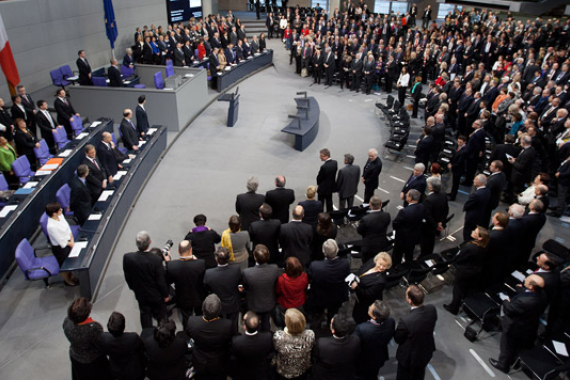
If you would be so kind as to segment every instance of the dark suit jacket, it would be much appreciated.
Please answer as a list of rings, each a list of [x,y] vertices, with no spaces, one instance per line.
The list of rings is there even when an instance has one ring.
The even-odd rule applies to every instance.
[[[173,342],[168,347],[160,347],[151,332],[144,340],[146,354],[148,358],[148,364],[147,375],[149,379],[174,380],[184,379],[187,368],[185,356],[187,349],[187,343],[181,336],[176,336]],[[143,337],[147,333],[143,331]]]
[[[269,262],[273,264],[278,262],[281,259],[278,247],[280,233],[281,223],[278,219],[271,219],[269,220],[260,220],[252,223],[249,227],[249,232],[250,238],[254,247],[259,244],[262,244],[268,247],[270,254]]]
[[[136,298],[140,303],[147,304],[155,304],[161,302],[170,295],[166,280],[161,258],[150,252],[139,252],[126,253],[123,257],[123,269],[126,281],[130,289],[134,291]]]
[[[443,192],[438,193],[432,193],[424,200],[423,204],[425,208],[425,216],[426,226],[428,226],[435,229],[438,223],[443,223],[447,217],[449,210],[448,202],[446,194]]]
[[[36,160],[34,152],[34,148],[37,140],[30,131],[30,133],[24,132],[20,129],[16,129],[14,136],[14,141],[16,145],[16,148],[18,155],[25,155],[29,157],[29,159],[33,158],[33,161],[30,161],[30,164],[34,164]]]
[[[15,120],[18,118],[23,119],[26,123],[27,127],[28,126],[30,125],[30,121],[28,117],[28,115],[25,109],[25,107],[23,111],[21,108],[14,104],[11,108],[12,119]]]
[[[421,225],[425,212],[425,207],[421,204],[409,204],[409,205],[400,210],[393,222],[393,228],[396,232],[395,242],[406,244],[416,244],[420,242],[421,236],[421,228],[417,228]]]
[[[361,323],[365,321],[369,318],[368,313],[368,308],[374,301],[383,299],[383,293],[386,283],[386,272],[378,272],[365,275],[365,273],[376,265],[373,259],[370,259],[361,266],[356,273],[360,280],[359,284],[354,291],[358,298],[358,301],[354,308],[353,317],[357,323]]]
[[[395,320],[389,316],[386,320],[377,325],[369,321],[357,325],[354,334],[360,338],[361,348],[361,354],[357,360],[357,373],[364,376],[367,375],[377,376],[380,369],[389,358],[388,345],[394,335],[395,329]]]
[[[265,200],[265,196],[254,192],[246,192],[248,193],[239,194],[236,199],[236,211],[239,215],[241,224],[241,229],[244,230],[248,229],[251,223],[259,220],[259,208]]]
[[[489,212],[493,210],[498,206],[502,192],[507,182],[507,178],[504,172],[499,172],[499,173],[491,175],[488,179],[486,187],[489,189],[490,195],[490,199],[488,207]]]
[[[453,155],[451,158],[450,162],[452,166],[452,173],[453,173],[455,177],[456,175],[460,176],[464,173],[466,168],[467,150],[466,146],[465,146],[458,151],[454,151]]]
[[[331,194],[336,191],[335,187],[335,183],[337,168],[337,163],[335,160],[329,159],[322,164],[316,179],[318,188],[317,191],[320,194],[324,195]]]
[[[422,195],[424,194],[427,186],[426,179],[426,178],[423,174],[418,176],[414,179],[412,174],[402,189],[403,194],[407,194],[409,190],[414,189],[418,190]]]
[[[51,124],[42,111],[38,111],[35,116],[36,121],[36,125],[40,128],[41,136],[45,139],[46,143],[50,148],[55,146],[55,141],[53,135],[54,128],[52,128]],[[52,115],[52,119],[55,128],[56,127],[58,124]]]
[[[187,333],[195,342],[192,358],[193,365],[199,375],[211,375],[226,374],[229,362],[229,351],[234,329],[232,321],[228,319],[218,319],[213,321],[207,322],[200,316],[194,316],[189,319],[187,327]]]
[[[191,232],[186,235],[185,240],[190,240],[192,244],[193,254],[200,259],[204,259],[206,268],[213,268],[217,266],[214,255],[215,249],[215,245],[221,241],[221,237],[214,229],[207,230],[198,232]]]
[[[109,87],[123,87],[125,86],[123,82],[121,71],[116,67],[111,65],[108,69],[108,77],[110,81]]]
[[[143,379],[145,375],[145,371],[147,360],[145,356],[144,343],[140,336],[136,333],[132,333],[126,332],[116,337],[108,332],[103,332],[100,336],[100,345],[103,352],[109,356],[111,374],[114,378],[123,380],[130,379]]]
[[[295,195],[292,189],[279,188],[275,188],[274,190],[267,191],[265,197],[265,203],[269,204],[272,208],[272,217],[275,219],[279,219],[281,223],[285,223],[289,222],[289,207],[295,200]]]
[[[283,259],[293,256],[297,257],[303,265],[306,268],[310,261],[311,255],[311,244],[313,237],[313,230],[311,226],[300,221],[292,221],[281,226],[279,241],[282,249]]]
[[[111,176],[114,176],[118,171],[118,164],[116,160],[115,156],[111,147],[106,145],[105,143],[101,142],[97,148],[97,158],[104,168],[106,173]]]
[[[87,219],[91,213],[92,203],[91,193],[87,185],[82,183],[80,179],[76,176],[73,176],[69,183],[70,189],[70,208],[73,212],[78,221],[79,225],[82,225]]]
[[[394,339],[398,345],[396,356],[399,365],[406,367],[425,367],[430,361],[435,350],[435,345],[433,333],[437,319],[437,313],[434,306],[427,304],[419,307],[410,311],[411,312],[400,319],[395,332]]]
[[[138,146],[139,142],[139,133],[134,126],[134,122],[131,126],[132,120],[130,124],[127,119],[123,119],[120,125],[120,129],[122,134],[122,138],[123,144],[128,150],[133,150],[133,146]]]
[[[470,228],[474,228],[479,225],[484,226],[489,222],[485,219],[491,196],[489,189],[485,187],[478,189],[471,193],[467,201],[464,205],[463,209],[465,212],[465,227],[469,226]]]
[[[58,115],[57,120],[58,125],[70,125],[70,118],[75,116],[76,112],[73,107],[69,99],[67,98],[65,99],[67,103],[66,105],[61,99],[57,98],[54,102],[54,107]]]
[[[367,161],[364,167],[362,177],[364,180],[365,187],[370,188],[377,189],[379,182],[379,176],[381,172],[382,168],[382,163],[379,157],[373,162]]]
[[[357,231],[363,237],[362,242],[362,253],[370,254],[374,255],[384,250],[388,247],[389,243],[386,237],[387,230],[390,225],[391,219],[390,214],[380,211],[376,211],[366,214],[360,221]]]
[[[256,264],[255,266],[245,269],[242,276],[243,283],[246,293],[247,308],[258,313],[268,312],[274,309],[276,303],[275,286],[278,278],[281,274],[281,270],[274,264]]]
[[[336,182],[336,189],[338,190],[338,194],[341,199],[349,198],[357,193],[358,185],[360,178],[360,166],[351,164],[353,165],[347,165],[338,171],[338,174]]]
[[[359,337],[355,335],[348,335],[341,338],[337,338],[333,336],[319,338],[315,344],[314,350],[315,364],[313,370],[313,375],[316,379],[339,380],[347,380],[354,379],[356,363],[357,358],[360,356],[361,349],[361,345]]]
[[[166,279],[169,284],[175,284],[177,304],[180,308],[187,310],[193,308],[200,308],[205,297],[204,285],[205,261],[200,259],[196,260],[173,260],[167,263]]]
[[[307,200],[298,203],[304,208],[304,213],[303,222],[311,225],[316,228],[318,221],[318,214],[323,212],[323,205],[321,201],[313,200]]]
[[[478,246],[472,242],[467,242],[462,244],[459,252],[456,258],[455,263],[457,270],[457,277],[461,277],[463,278],[468,277],[472,278],[480,273],[482,269],[486,255],[487,249]]]
[[[329,307],[338,306],[348,299],[347,285],[344,281],[346,277],[350,274],[350,266],[348,260],[341,258],[337,258],[333,260],[326,259],[317,261],[313,261],[307,270],[307,272],[311,286],[309,297],[311,301],[311,305],[317,310],[321,310]]]
[[[234,367],[235,372],[233,378],[237,380],[265,380],[269,378],[270,364],[270,354],[274,351],[273,347],[272,336],[270,332],[258,332],[254,335],[249,335],[241,334],[233,337],[231,347],[231,353],[238,360]]]
[[[147,132],[150,126],[149,127],[148,117],[146,112],[139,104],[136,108],[136,119],[137,123],[136,124],[139,134],[139,135],[144,132],[145,133]]]
[[[512,297],[510,301],[506,300],[503,303],[503,307],[504,315],[502,319],[503,335],[512,342],[517,342],[521,348],[529,348],[534,344],[539,324],[539,319],[543,312],[547,304],[545,295],[540,293],[525,292],[521,292]]]
[[[83,61],[80,57],[76,61],[79,73],[79,84],[84,85],[92,85],[92,80],[93,79],[89,78],[89,74],[91,74],[91,68],[87,60]]]
[[[241,282],[241,270],[239,265],[229,265],[225,266],[220,266],[213,268],[207,270],[204,279],[204,285],[209,293],[215,293],[220,299],[222,303],[222,308],[221,315],[225,315],[239,312],[239,299],[238,286]]]
[[[89,158],[85,157],[82,163],[88,166],[89,170],[89,173],[86,179],[87,185],[91,192],[92,202],[96,202],[100,195],[103,190],[102,186],[103,181],[108,178],[108,174],[105,170],[98,158],[95,159],[98,165],[99,169],[97,168]]]
[[[522,223],[523,223],[525,232],[523,236],[520,237],[521,241],[521,247],[530,254],[536,243],[536,239],[542,228],[546,222],[546,217],[544,213],[538,213],[536,214],[528,214],[522,217]]]
[[[184,53],[181,48],[180,50],[176,48],[174,50],[174,60],[173,65],[176,66],[181,67],[185,65],[184,57]]]
[[[531,180],[532,168],[534,164],[536,155],[536,151],[533,146],[529,146],[529,147],[520,152],[513,165],[512,164],[513,169],[511,175],[511,181],[515,184],[523,184],[528,182]]]
[[[478,129],[469,139],[466,145],[467,152],[466,153],[469,160],[473,159],[478,160],[479,158],[479,153],[485,150],[485,140],[486,132],[483,130],[479,131]]]
[[[436,147],[436,143],[433,138],[433,137],[428,135],[420,140],[416,147],[415,154],[415,163],[423,163],[427,168],[427,164],[432,156],[435,154]]]

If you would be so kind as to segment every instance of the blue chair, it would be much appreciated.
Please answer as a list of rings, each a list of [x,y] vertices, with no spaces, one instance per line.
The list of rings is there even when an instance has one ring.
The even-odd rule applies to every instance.
[[[198,60],[199,54],[199,53],[198,49],[195,49],[194,52],[195,53],[194,56],[195,60]]]
[[[16,249],[15,256],[18,265],[27,280],[32,281],[42,279],[44,281],[46,288],[49,288],[49,277],[59,274],[60,268],[56,258],[52,255],[44,257],[36,257],[33,247],[30,244],[27,239],[23,239],[18,245]]]
[[[70,188],[68,184],[64,184],[57,190],[56,195],[56,199],[59,204],[60,204],[64,211],[64,215],[67,216],[74,216],[74,213],[71,211],[67,211],[69,207],[70,203]]]
[[[42,166],[51,158],[54,156],[49,153],[49,149],[44,139],[43,139],[39,141],[40,147],[38,148],[35,147],[34,150],[35,155],[39,162]]]
[[[50,75],[52,80],[52,83],[57,86],[59,86],[63,88],[66,86],[71,84],[73,82],[68,81],[64,79],[60,69],[58,69],[50,71]]]
[[[72,82],[78,81],[79,77],[75,75],[69,65],[65,65],[61,67],[60,66],[60,71],[64,80],[66,80]]]
[[[62,149],[71,141],[67,138],[67,134],[64,128],[57,128],[53,130],[54,132],[54,140],[56,143],[58,147],[58,149]]]
[[[83,123],[81,117],[76,117],[72,118],[75,119],[71,122],[71,126],[73,131],[75,135],[76,136],[82,132],[84,128],[83,127]]]
[[[121,72],[124,78],[128,78],[129,77],[134,76],[134,69],[124,65],[121,65]]]
[[[154,74],[154,79],[155,87],[158,89],[162,89],[164,88],[164,84],[161,72],[158,72]]]
[[[50,244],[51,244],[48,233],[47,228],[48,217],[46,212],[44,212],[40,218],[40,224],[42,231],[46,237],[49,245]],[[76,238],[80,230],[80,226],[76,225],[70,225],[70,226],[74,239]]]
[[[175,75],[174,70],[172,65],[166,65],[166,70],[165,68],[167,78]]]
[[[0,191],[5,191],[9,190],[9,186],[3,174],[1,172],[0,175]],[[0,201],[0,207],[6,205],[6,202]]]
[[[12,164],[12,168],[15,174],[19,179],[20,184],[23,185],[27,183],[35,174],[35,172],[32,172],[27,156],[23,155],[16,159]]]
[[[168,66],[173,67],[173,61],[171,60],[167,60],[166,62],[166,66],[168,67],[170,67]]]
[[[113,143],[114,143],[116,147],[118,147],[119,151],[125,154],[127,153],[128,149],[124,147],[119,147],[117,143],[117,141],[114,133],[115,132],[111,133]],[[120,130],[119,128],[119,132],[120,134]]]
[[[105,77],[92,77],[94,87],[95,86],[106,87],[108,86],[107,81]]]

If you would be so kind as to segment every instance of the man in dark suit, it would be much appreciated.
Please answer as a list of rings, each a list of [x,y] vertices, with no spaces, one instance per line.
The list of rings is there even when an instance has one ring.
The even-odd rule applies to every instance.
[[[182,50],[182,45],[184,45],[180,42],[176,42],[176,49],[174,49],[174,56],[173,65],[178,67],[182,67],[186,65],[184,57],[184,53]]]
[[[62,126],[57,124],[48,110],[47,102],[43,100],[39,100],[37,103],[38,106],[38,110],[35,116],[36,121],[36,125],[40,128],[41,135],[45,140],[47,144],[51,154],[56,154],[56,146],[54,138],[54,134],[57,128],[63,128]]]
[[[182,315],[183,326],[187,326],[188,320],[193,314],[198,316],[202,314],[202,303],[205,297],[204,286],[205,262],[193,255],[191,241],[184,240],[179,243],[178,249],[180,260],[172,260],[167,263],[166,279],[169,284],[174,284],[176,291],[176,304]]]
[[[266,24],[268,35],[268,39],[271,39],[273,35],[273,25],[274,27],[273,13],[269,12],[267,17],[266,20]]]
[[[324,162],[320,168],[316,179],[318,188],[317,187],[318,198],[326,207],[327,212],[333,211],[333,204],[332,195],[335,191],[335,183],[337,168],[337,162],[331,158],[329,149],[325,148],[320,150],[320,160]]]
[[[428,165],[431,157],[435,155],[436,147],[436,143],[432,135],[432,128],[423,128],[423,136],[418,140],[416,148],[414,151],[415,159],[415,163],[422,163],[426,168]]]
[[[354,203],[354,195],[357,193],[360,176],[360,167],[353,164],[354,160],[354,156],[350,154],[344,154],[344,160],[345,166],[339,170],[336,182],[336,187],[338,191],[339,201],[339,209],[344,209],[345,207],[352,208]]]
[[[370,149],[368,152],[368,159],[364,167],[362,175],[362,181],[365,186],[365,190],[364,203],[368,203],[373,195],[379,184],[379,176],[382,170],[382,163],[378,155],[378,151],[375,149]]]
[[[490,194],[490,198],[484,222],[486,223],[481,226],[487,226],[489,221],[491,217],[492,211],[498,207],[501,197],[501,195],[507,183],[507,178],[503,171],[503,162],[499,160],[494,160],[496,161],[492,161],[489,167],[491,174],[488,178],[486,187],[489,189]]]
[[[396,357],[398,361],[397,380],[423,380],[425,375],[425,368],[431,359],[435,348],[434,335],[433,335],[437,318],[437,313],[434,305],[424,305],[424,293],[417,285],[412,285],[408,287],[406,294],[406,299],[412,308],[410,312],[399,320],[396,329],[394,337],[395,342],[399,345],[397,350]]]
[[[326,79],[325,84],[327,86],[332,86],[333,82],[333,77],[335,70],[335,56],[330,47],[326,47],[322,63],[325,74]]]
[[[532,144],[532,138],[529,136],[524,136],[521,140],[522,150],[517,157],[509,157],[508,160],[513,167],[510,180],[512,184],[513,199],[516,199],[516,195],[521,193],[524,191],[524,187],[526,183],[530,182],[532,173],[532,169],[536,156],[536,151]]]
[[[112,87],[124,87],[125,85],[123,81],[122,74],[120,70],[117,65],[118,65],[118,61],[115,59],[110,60],[111,65],[108,69],[108,77],[110,81],[109,86]]]
[[[483,174],[477,175],[473,181],[475,191],[471,193],[466,203],[464,204],[463,211],[465,211],[465,215],[463,233],[463,237],[465,242],[472,240],[471,235],[472,231],[478,226],[484,226],[488,224],[488,220],[486,220],[491,195],[489,190],[486,186],[487,182],[487,177]]]
[[[431,255],[433,252],[435,242],[435,238],[439,232],[444,230],[445,226],[443,225],[447,217],[449,210],[448,202],[446,194],[441,191],[442,187],[441,179],[434,177],[430,177],[427,181],[427,185],[429,193],[423,203],[425,210],[424,222],[422,226],[421,249],[421,256]]]
[[[415,82],[412,88],[411,93],[413,100],[413,105],[412,118],[417,118],[417,117],[419,102],[423,96],[422,92],[423,88],[421,81],[422,79],[420,75],[415,78]]]
[[[378,300],[369,307],[368,314],[371,320],[358,324],[353,334],[359,337],[361,345],[361,354],[357,360],[357,378],[368,380],[378,378],[378,372],[389,358],[388,345],[394,335],[395,329],[395,320],[390,315],[390,310],[387,304],[382,301]]]
[[[481,120],[477,120],[471,125],[475,130],[470,136],[466,146],[466,157],[465,184],[470,185],[477,170],[478,165],[485,150],[485,141],[486,133],[483,127]]]
[[[362,262],[365,263],[379,253],[387,250],[390,244],[387,239],[387,228],[389,227],[391,220],[390,214],[382,212],[382,203],[381,198],[375,195],[370,200],[370,210],[361,220],[358,226],[357,232],[362,236],[362,245],[361,249],[362,255]]]
[[[465,173],[467,152],[466,145],[466,136],[459,136],[457,140],[457,147],[448,165],[448,169],[450,169],[452,173],[452,187],[451,191],[448,195],[450,201],[455,201],[458,191],[462,175]]]
[[[396,267],[402,262],[402,256],[405,256],[406,264],[410,265],[413,260],[413,256],[415,245],[421,241],[421,224],[425,214],[425,209],[423,204],[418,204],[421,194],[417,189],[412,189],[407,192],[406,196],[407,206],[400,210],[393,222],[393,228],[396,234],[394,243],[393,260],[393,266]]]
[[[313,368],[313,377],[316,379],[340,380],[353,379],[355,374],[357,358],[361,355],[361,345],[359,337],[353,334],[349,334],[351,328],[351,324],[346,316],[337,314],[333,318],[330,325],[330,329],[333,335],[329,337],[322,337],[317,340],[315,344],[314,351],[315,364]]]
[[[132,121],[132,112],[130,109],[126,109],[122,112],[124,117],[120,125],[120,130],[122,135],[122,139],[124,147],[135,152],[139,150],[139,141],[142,140],[139,136],[138,130]]]
[[[258,331],[260,323],[259,317],[252,311],[248,311],[243,318],[243,322],[244,333],[233,337],[231,347],[231,354],[237,359],[234,368],[234,372],[231,377],[236,380],[265,380],[270,378],[270,355],[274,351],[271,333]]]
[[[529,205],[529,213],[521,218],[524,229],[524,234],[518,237],[520,240],[520,246],[518,256],[520,253],[522,263],[526,262],[529,258],[535,246],[537,237],[546,222],[546,216],[543,211],[544,204],[539,199],[533,199]],[[524,257],[526,260],[522,261]]]
[[[295,200],[295,195],[293,189],[285,189],[286,180],[284,176],[280,175],[275,178],[275,189],[267,191],[265,197],[265,203],[271,206],[273,213],[273,217],[281,221],[281,223],[289,223],[289,207]]]
[[[66,130],[68,139],[71,139],[72,133],[71,123],[75,117],[80,117],[80,114],[76,112],[71,103],[66,97],[66,91],[63,89],[59,89],[57,92],[57,96],[54,102],[54,107],[57,113],[57,121],[59,125],[63,125]]]
[[[426,181],[426,177],[424,176],[425,168],[424,163],[416,163],[412,173],[402,189],[400,195],[400,199],[404,201],[403,205],[406,207],[408,203],[407,204],[406,195],[410,189],[414,189],[418,190],[422,197],[425,192],[427,186]],[[420,197],[420,202],[422,199]]]
[[[269,249],[270,255],[268,262],[271,264],[277,264],[282,267],[283,259],[279,251],[279,241],[281,222],[276,219],[272,219],[272,208],[268,204],[264,203],[259,208],[259,214],[260,220],[251,223],[249,227],[249,232],[250,238],[254,247],[259,244],[263,244]]]
[[[259,183],[256,177],[249,177],[247,181],[247,192],[238,195],[236,199],[236,203],[235,207],[240,219],[242,230],[247,230],[252,223],[259,220],[259,208],[264,203],[265,197],[264,195],[256,193]]]
[[[234,332],[237,332],[238,328],[239,302],[239,297],[238,286],[241,282],[241,270],[239,265],[229,265],[230,253],[228,249],[224,247],[218,247],[215,256],[218,267],[208,269],[204,277],[204,286],[208,292],[216,294],[220,299],[222,303],[221,317],[231,320],[234,327]]]
[[[269,251],[266,246],[260,244],[254,247],[254,257],[256,266],[245,269],[242,276],[243,286],[242,291],[246,292],[247,309],[256,313],[259,317],[261,322],[260,331],[270,331],[270,317],[275,307],[276,303],[275,287],[277,280],[281,273],[278,267],[274,264],[267,264],[269,257]]]
[[[89,144],[85,146],[85,152],[86,156],[83,160],[82,164],[86,164],[89,169],[88,175],[86,178],[87,185],[91,193],[92,205],[96,202],[104,189],[107,188],[108,180],[112,179],[96,156],[96,151],[94,146]]]
[[[111,134],[108,132],[102,132],[102,140],[97,149],[97,156],[100,162],[105,170],[105,172],[109,174],[109,183],[112,183],[113,176],[116,175],[120,166],[117,162],[115,155],[113,151],[114,147]]]
[[[84,85],[93,85],[91,74],[91,68],[86,58],[85,50],[80,50],[78,53],[78,58],[76,62],[78,68],[79,74],[79,84]]]
[[[77,171],[77,176],[73,176],[69,183],[70,189],[70,208],[80,226],[87,220],[91,212],[92,204],[91,193],[87,185],[86,179],[89,173],[89,168],[83,164],[78,166]]]
[[[548,304],[553,308],[552,303],[556,298],[557,294],[559,291],[560,274],[557,267],[561,259],[549,252],[543,252],[536,257],[536,262],[538,269],[534,273],[539,276],[544,280],[544,292],[546,296]]]
[[[313,237],[313,230],[311,226],[302,222],[304,211],[303,207],[298,205],[295,208],[292,214],[293,218],[291,222],[281,225],[279,241],[282,249],[283,260],[285,260],[291,256],[296,256],[306,269],[311,259],[311,244]]]
[[[141,231],[137,234],[136,243],[138,251],[125,254],[123,258],[123,269],[126,281],[130,289],[134,291],[137,300],[139,304],[141,324],[142,328],[153,328],[152,317],[160,321],[166,318],[166,302],[170,301],[170,296],[165,277],[165,273],[162,265],[163,259],[150,252],[151,239],[149,235],[146,231]],[[169,260],[169,254],[165,259]]]
[[[37,112],[36,109],[36,105],[29,94],[26,93],[26,89],[24,85],[17,85],[17,91],[19,96],[21,100],[21,104],[24,108],[26,113],[26,119],[28,122],[28,127],[34,136],[36,136],[36,120],[35,116]]]
[[[226,379],[228,373],[230,344],[234,333],[234,329],[231,321],[226,319],[220,318],[220,314],[222,307],[222,303],[218,296],[214,294],[210,294],[204,301],[202,307],[203,316],[194,316],[189,319],[186,328],[187,335],[194,341],[194,346],[192,356],[192,363],[195,370],[197,379]]]
[[[502,309],[504,313],[502,320],[502,330],[499,359],[497,360],[490,358],[489,361],[492,366],[505,373],[508,373],[520,350],[533,347],[539,325],[539,319],[543,312],[547,304],[546,298],[543,293],[544,281],[541,277],[533,274],[526,277],[524,284],[524,288],[520,288],[515,296],[511,299],[506,299],[503,303]]]
[[[222,237],[213,229],[206,226],[207,218],[204,214],[199,214],[194,217],[193,221],[196,227],[195,227],[186,235],[185,239],[192,241],[193,253],[196,257],[205,261],[205,265],[207,269],[216,267],[216,264],[214,256],[216,244],[220,243]]]
[[[146,134],[150,126],[148,119],[147,113],[145,107],[146,99],[146,95],[140,95],[138,99],[138,104],[136,110],[136,124],[139,135],[144,137]]]

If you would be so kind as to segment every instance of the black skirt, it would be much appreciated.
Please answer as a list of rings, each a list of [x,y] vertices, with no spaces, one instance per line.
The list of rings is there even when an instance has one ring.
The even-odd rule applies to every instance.
[[[67,247],[63,248],[58,245],[53,245],[52,247],[52,251],[58,262],[60,267],[61,267],[63,263],[70,253],[71,251],[71,247],[69,246],[65,246]]]

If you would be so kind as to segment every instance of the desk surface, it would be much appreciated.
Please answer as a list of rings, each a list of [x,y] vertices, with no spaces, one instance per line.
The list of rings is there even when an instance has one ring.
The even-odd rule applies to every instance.
[[[282,131],[288,133],[302,136],[308,133],[317,123],[319,119],[320,109],[318,103],[314,97],[309,97],[305,98],[294,98],[298,106],[304,107],[308,105],[307,115],[305,115],[306,111],[303,109],[298,109],[297,114],[300,118],[300,124],[301,128],[299,128],[299,120],[295,119],[290,122]]]
[[[245,60],[234,66],[233,65],[229,71],[224,71],[222,75],[217,77],[217,91],[220,92],[229,87],[241,79],[250,74],[265,66],[272,64],[273,60],[273,50],[267,50],[250,59]]]

